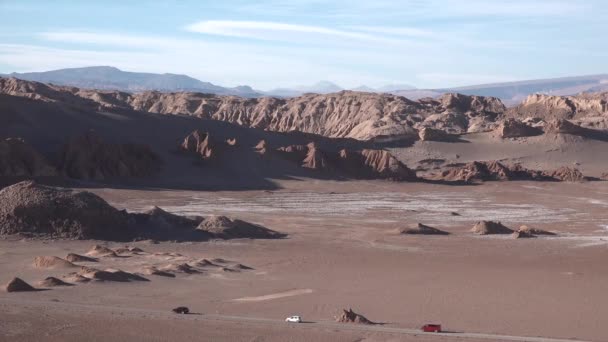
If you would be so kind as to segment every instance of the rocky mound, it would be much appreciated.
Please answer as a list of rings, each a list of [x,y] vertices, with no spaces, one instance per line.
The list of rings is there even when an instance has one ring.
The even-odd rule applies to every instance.
[[[39,286],[44,287],[48,287],[67,286],[74,286],[74,284],[67,283],[60,279],[53,277],[48,277],[43,280],[39,282],[38,283]]]
[[[593,132],[589,129],[582,127],[567,120],[563,119],[556,119],[548,122],[548,123],[545,127],[545,133],[566,134],[576,135],[580,136],[584,136],[593,135]]]
[[[561,181],[570,182],[582,182],[588,180],[577,168],[562,167],[550,173],[550,177],[557,179]]]
[[[8,292],[20,292],[35,291],[38,289],[36,289],[21,279],[16,277],[15,277],[5,285],[5,291]]]
[[[153,266],[147,266],[143,268],[142,273],[146,275],[153,275],[167,277],[176,278],[175,274],[167,271],[164,271],[160,270]]]
[[[0,140],[0,177],[50,177],[57,176],[57,172],[55,168],[50,165],[42,155],[29,145],[25,143],[22,139],[8,138],[10,139]]]
[[[449,235],[449,233],[438,229],[433,227],[428,226],[420,223],[417,223],[414,227],[410,227],[401,229],[398,231],[402,234],[423,235]]]
[[[540,128],[528,125],[527,123],[520,121],[516,119],[511,118],[507,119],[501,123],[498,129],[499,136],[502,138],[513,138],[534,136],[542,134],[543,132]]]
[[[124,240],[132,237],[128,229],[128,215],[115,209],[98,196],[88,192],[77,192],[40,185],[31,181],[25,181],[0,190],[0,235],[15,234],[28,234],[38,236],[58,238]]]
[[[554,236],[558,234],[556,234],[552,232],[535,228],[532,228],[528,226],[524,225],[521,225],[517,231],[518,232],[522,232],[527,234],[536,235]]]
[[[166,272],[174,274],[176,273],[180,273],[191,274],[201,273],[202,272],[198,270],[188,264],[184,263],[180,264],[170,264],[165,266],[160,269],[162,272]]]
[[[140,214],[136,214],[137,220],[139,224],[147,226],[149,229],[154,228],[158,230],[185,229],[193,229],[199,224],[202,218],[194,218],[186,217],[170,213],[156,206],[142,215]]]
[[[61,156],[59,169],[65,175],[73,178],[100,181],[116,178],[143,177],[149,176],[159,172],[161,165],[160,158],[146,146],[137,144],[110,144],[105,142],[93,132],[88,132],[83,136],[73,139],[65,146]]]
[[[89,257],[73,253],[69,253],[66,257],[66,260],[73,263],[74,262],[98,262],[98,259],[96,258]]]
[[[362,315],[354,312],[352,309],[347,310],[343,309],[341,315],[336,318],[336,322],[343,323],[369,324],[375,324],[372,322]]]
[[[223,216],[211,216],[204,219],[199,225],[197,229],[208,233],[215,238],[226,239],[248,238],[253,239],[275,239],[285,237],[285,234],[280,233],[264,227],[237,219],[233,219]]]
[[[511,235],[511,237],[515,239],[528,238],[533,238],[537,236],[525,231],[514,231]]]
[[[123,282],[138,281],[149,281],[148,279],[133,273],[126,272],[119,270],[100,270],[89,268],[83,268],[79,275],[89,279],[99,281]]]
[[[511,234],[515,232],[511,229],[506,227],[499,222],[489,221],[480,221],[475,224],[471,230],[473,233],[481,235],[502,234]]]
[[[34,267],[39,268],[53,269],[58,268],[66,268],[77,267],[69,261],[60,258],[55,256],[39,256],[34,258]]]
[[[86,254],[90,256],[105,257],[117,257],[117,253],[113,250],[104,246],[96,245],[94,245]]]
[[[75,272],[73,272],[61,278],[70,283],[86,283],[91,281],[91,279],[85,277]]]

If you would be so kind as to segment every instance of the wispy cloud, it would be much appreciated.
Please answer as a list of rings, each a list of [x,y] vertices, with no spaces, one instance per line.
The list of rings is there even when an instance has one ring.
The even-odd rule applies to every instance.
[[[259,21],[212,20],[198,22],[187,26],[184,28],[189,31],[205,34],[274,41],[280,41],[303,42],[318,41],[322,39],[343,39],[372,42],[397,43],[405,43],[405,40],[393,38],[377,34],[386,32],[368,30],[352,30],[332,28],[320,26],[293,24],[279,22]]]

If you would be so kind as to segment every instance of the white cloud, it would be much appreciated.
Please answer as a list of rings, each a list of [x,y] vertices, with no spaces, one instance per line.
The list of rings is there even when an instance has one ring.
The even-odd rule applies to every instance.
[[[319,26],[292,24],[278,22],[258,21],[211,20],[194,23],[185,27],[188,31],[206,34],[274,41],[299,42],[324,42],[319,40],[328,38],[332,41],[343,39],[372,42],[391,43],[406,43],[406,41],[401,39],[396,39],[376,34],[376,32],[369,30],[365,32],[330,28]]]

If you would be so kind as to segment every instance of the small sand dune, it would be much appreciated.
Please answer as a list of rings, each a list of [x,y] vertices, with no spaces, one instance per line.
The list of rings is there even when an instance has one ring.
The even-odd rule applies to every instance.
[[[272,294],[254,297],[244,297],[232,300],[234,301],[245,302],[254,302],[270,300],[300,295],[313,293],[315,291],[311,289],[294,289],[296,290],[291,290],[283,292],[280,292]]]

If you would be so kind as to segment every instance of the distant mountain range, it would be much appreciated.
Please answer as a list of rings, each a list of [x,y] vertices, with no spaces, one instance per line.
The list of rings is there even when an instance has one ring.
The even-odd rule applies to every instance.
[[[92,67],[62,69],[44,72],[12,73],[3,76],[13,77],[25,80],[84,88],[137,92],[149,90],[155,90],[168,92],[185,91],[192,91],[225,95],[236,95],[244,97],[257,97],[263,95],[248,86],[241,86],[233,88],[228,88],[201,81],[186,75],[172,74],[167,73],[161,74],[133,72],[123,71],[117,68],[109,66],[96,66]]]
[[[328,94],[345,89],[329,81],[321,81],[315,84],[307,86],[303,85],[290,88],[279,88],[268,91],[255,90],[248,86],[240,86],[232,88],[224,87],[195,79],[186,75],[144,73],[123,71],[117,68],[109,66],[93,66],[95,67],[73,68],[43,72],[15,73],[0,76],[13,77],[25,80],[96,89],[107,89],[135,92],[150,90],[156,90],[166,92],[188,91],[246,97],[274,96],[279,97],[293,97],[308,93]],[[351,89],[356,91],[397,94],[415,100],[424,97],[436,97],[445,93],[456,92],[468,95],[491,96],[499,98],[508,105],[518,103],[530,94],[539,93],[554,95],[570,95],[586,92],[608,91],[608,74],[534,80],[478,85],[463,87],[432,89],[417,89],[413,86],[402,84],[387,85],[379,88],[372,88],[364,85]]]
[[[608,91],[608,74],[545,79],[488,84],[461,87],[423,90],[417,89],[392,91],[392,93],[406,97],[414,100],[424,97],[436,97],[447,92],[454,92],[467,95],[490,96],[499,98],[507,105],[512,105],[520,102],[529,95],[537,93],[560,96],[569,95],[573,95],[585,92],[595,92]]]

